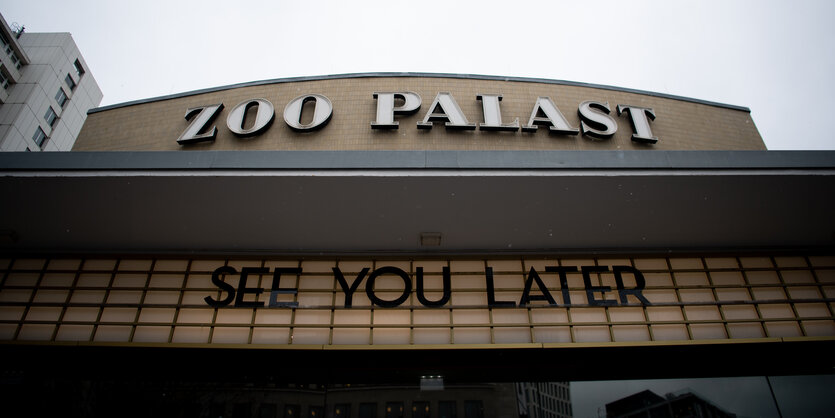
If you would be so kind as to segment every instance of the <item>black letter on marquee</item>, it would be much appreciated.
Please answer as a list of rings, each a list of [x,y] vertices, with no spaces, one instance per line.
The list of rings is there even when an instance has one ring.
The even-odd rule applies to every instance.
[[[532,266],[525,284],[525,287],[521,298],[519,304],[520,307],[527,306],[531,300],[545,300],[552,306],[557,306],[557,304],[538,274]],[[536,282],[543,295],[530,295],[531,288],[534,281]]]
[[[651,305],[651,303],[643,296],[641,291],[645,288],[645,279],[640,271],[630,266],[614,266],[613,270],[617,287],[621,303],[623,304],[627,304],[627,295],[631,294],[640,300],[645,305]],[[633,273],[636,283],[636,287],[632,289],[625,289],[622,277],[622,272]]]
[[[590,273],[596,273],[609,271],[608,267],[602,266],[583,266],[582,271],[583,279],[588,300],[589,305],[596,306],[612,306],[617,305],[617,301],[611,300],[596,300],[593,293],[598,292],[603,293],[611,290],[611,286],[592,286],[590,277]]]
[[[370,268],[363,268],[356,278],[351,286],[349,287],[341,271],[337,266],[332,268],[335,278],[342,288],[345,294],[345,298],[344,307],[352,307],[352,297],[354,293],[367,273]]]
[[[562,267],[554,266],[546,266],[546,272],[554,273],[555,272],[559,274],[559,278],[563,300],[564,304],[569,305],[571,304],[569,289],[566,273],[569,272],[574,272],[578,271],[577,266],[566,266]]]
[[[227,297],[219,301],[214,300],[212,297],[208,296],[204,298],[207,304],[215,308],[224,307],[231,303],[235,296],[235,290],[233,286],[223,281],[220,276],[223,274],[233,275],[237,273],[236,268],[229,266],[222,266],[215,270],[212,275],[212,283],[222,290],[228,292]]]
[[[515,302],[511,301],[496,301],[492,267],[486,267],[485,272],[487,289],[488,305],[490,307],[506,307],[504,306],[512,307],[516,306]]]
[[[450,300],[451,296],[451,275],[449,267],[443,267],[443,297],[437,301],[430,301],[425,297],[424,292],[423,271],[423,267],[416,267],[416,291],[418,300],[423,306],[432,307],[442,306]]]
[[[235,307],[263,307],[265,303],[255,301],[253,302],[243,301],[245,294],[255,294],[257,300],[257,296],[263,292],[263,288],[247,288],[246,286],[249,273],[250,274],[261,274],[270,272],[267,268],[260,268],[244,267],[241,272],[241,276],[239,281]]]
[[[299,302],[278,302],[278,294],[292,294],[294,295],[298,293],[296,288],[280,288],[280,282],[281,274],[285,273],[290,274],[301,274],[302,270],[301,268],[282,268],[276,267],[274,271],[269,302],[269,307],[297,307]]]
[[[373,305],[374,304],[383,307],[396,307],[398,306],[407,300],[411,292],[412,284],[411,280],[406,272],[399,268],[391,266],[385,266],[373,271],[366,282],[366,292]],[[375,294],[373,289],[376,278],[384,274],[394,274],[400,276],[404,282],[405,287],[402,295],[393,301],[388,301],[378,298]]]

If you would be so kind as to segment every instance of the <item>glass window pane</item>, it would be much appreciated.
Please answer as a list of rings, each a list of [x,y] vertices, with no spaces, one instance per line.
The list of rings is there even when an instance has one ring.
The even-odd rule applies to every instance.
[[[32,138],[34,142],[35,142],[37,146],[41,147],[45,141],[46,137],[46,135],[43,130],[39,127],[37,127],[34,134]]]
[[[457,418],[456,409],[456,401],[439,401],[438,407],[439,411],[438,418]]]
[[[300,407],[297,405],[289,405],[289,404],[285,406],[284,413],[284,417],[287,418],[292,418],[299,417],[300,415]]]
[[[58,91],[55,96],[56,101],[59,105],[59,106],[63,108],[66,103],[68,99],[68,98],[66,94],[61,87],[60,89],[59,87]]]
[[[404,414],[404,404],[401,402],[387,402],[386,405],[385,418],[403,418]]]
[[[70,74],[67,74],[65,78],[65,82],[72,92],[76,87],[76,83],[75,82],[72,78]]]
[[[77,58],[74,62],[74,67],[77,74],[80,78],[85,72],[85,71],[82,65],[78,59]]]
[[[351,410],[350,404],[336,404],[334,407],[334,414],[333,414],[335,418],[350,418],[350,414]]]
[[[361,403],[359,407],[359,418],[376,418],[376,403]]]

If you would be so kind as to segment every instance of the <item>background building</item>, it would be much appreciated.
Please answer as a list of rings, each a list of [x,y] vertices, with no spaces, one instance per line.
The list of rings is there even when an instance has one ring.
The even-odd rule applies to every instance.
[[[570,390],[570,382],[525,382],[523,383],[516,383],[517,395],[517,400],[519,404],[520,416],[531,418],[571,418],[572,414]]]
[[[27,33],[20,29],[15,33],[0,15],[0,39],[3,51],[0,55],[0,125],[0,151],[68,151],[72,148],[86,118],[88,110],[97,106],[102,101],[102,94],[90,70],[69,33]]]
[[[630,396],[606,404],[606,418],[641,418],[660,417],[677,418],[681,417],[694,418],[735,418],[736,414],[726,411],[694,393],[688,392],[683,392],[675,394],[669,393],[663,398],[648,389]]]

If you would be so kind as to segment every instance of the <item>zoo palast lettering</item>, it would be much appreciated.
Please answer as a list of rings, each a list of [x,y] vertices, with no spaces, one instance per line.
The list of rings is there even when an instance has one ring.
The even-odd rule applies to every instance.
[[[613,116],[608,102],[584,101],[577,107],[581,122],[579,128],[572,127],[550,97],[538,97],[534,104],[527,125],[520,125],[518,117],[510,122],[503,121],[500,104],[502,94],[479,94],[475,97],[482,105],[484,123],[471,123],[461,109],[451,93],[439,92],[421,121],[417,122],[417,129],[431,129],[435,123],[443,123],[448,130],[512,131],[535,132],[539,126],[547,126],[550,132],[567,135],[581,134],[597,139],[609,139],[617,132],[618,124]],[[329,122],[334,111],[332,103],[326,96],[318,94],[306,94],[295,98],[286,105],[283,114],[284,121],[291,129],[304,132],[321,128]],[[228,114],[226,126],[235,136],[246,137],[259,135],[269,128],[275,117],[274,105],[266,99],[256,98],[238,103]],[[376,101],[376,119],[370,123],[370,129],[399,129],[399,121],[395,120],[396,116],[418,112],[421,106],[421,98],[416,92],[405,91],[401,92],[374,92],[372,96]],[[214,120],[223,108],[223,102],[187,109],[185,119],[190,122],[176,141],[182,145],[214,140],[218,132]],[[647,144],[655,144],[659,139],[652,134],[649,122],[657,117],[653,109],[638,106],[619,104],[615,107],[619,116],[627,112],[632,128],[632,141]],[[313,107],[313,114],[308,122],[302,122],[302,111],[306,104]],[[249,117],[254,112],[254,119]]]

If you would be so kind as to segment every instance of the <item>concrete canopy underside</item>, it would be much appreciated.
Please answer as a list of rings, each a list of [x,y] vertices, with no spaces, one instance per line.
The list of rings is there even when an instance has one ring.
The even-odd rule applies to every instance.
[[[831,250],[835,245],[835,152],[578,152],[446,152],[210,152],[81,153],[0,155],[0,244],[5,253],[293,253],[398,254],[552,252],[615,252],[780,249]],[[421,246],[420,233],[441,233],[440,246]]]

